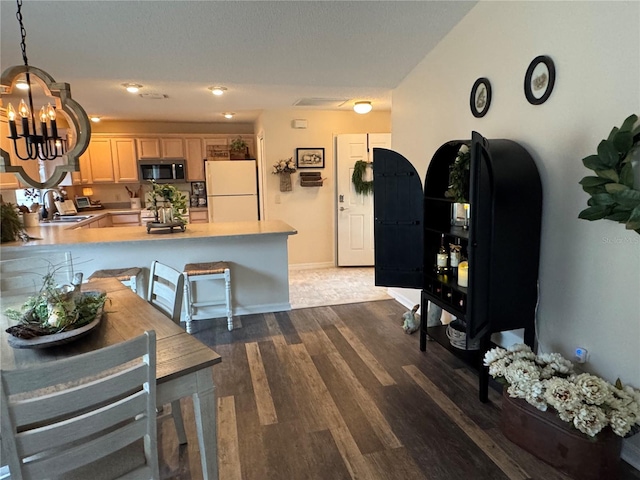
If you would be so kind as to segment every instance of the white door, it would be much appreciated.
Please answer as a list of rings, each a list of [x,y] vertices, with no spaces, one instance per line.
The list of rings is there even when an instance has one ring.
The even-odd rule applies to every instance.
[[[373,211],[373,196],[356,194],[352,181],[352,177],[355,163],[359,160],[373,162],[373,147],[391,148],[391,134],[348,134],[337,136],[337,197],[336,204],[337,208],[338,266],[372,266],[374,262],[374,234]]]

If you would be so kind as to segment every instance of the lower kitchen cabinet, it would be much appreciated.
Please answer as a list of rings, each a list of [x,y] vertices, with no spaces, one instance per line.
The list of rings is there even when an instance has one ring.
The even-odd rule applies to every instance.
[[[121,226],[134,226],[141,225],[140,212],[135,213],[117,214],[110,214],[111,222],[112,226],[116,227]]]
[[[189,223],[209,223],[208,214],[208,210],[205,208],[191,208],[189,211]]]

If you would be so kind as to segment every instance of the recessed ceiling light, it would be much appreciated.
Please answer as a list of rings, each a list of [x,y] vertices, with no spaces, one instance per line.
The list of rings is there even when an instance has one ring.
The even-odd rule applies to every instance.
[[[220,86],[213,86],[208,88],[212,93],[213,95],[220,96],[224,94],[227,89],[226,87]]]
[[[26,81],[25,79],[20,79],[18,80],[17,80],[15,85],[16,87],[17,88],[21,90],[27,90],[29,89],[29,85]]]
[[[101,121],[101,117],[97,116],[91,116],[90,119],[92,122],[97,123]]]
[[[142,85],[133,83],[125,83],[121,85],[124,86],[128,92],[132,93],[136,93],[140,90],[139,89],[143,87]]]
[[[232,117],[236,114],[233,112],[225,112],[227,113],[223,113],[223,116],[228,119],[234,118]]]
[[[372,107],[371,102],[367,101],[359,101],[361,102],[356,102],[353,108],[356,113],[360,114],[364,114],[369,113],[372,109]]]

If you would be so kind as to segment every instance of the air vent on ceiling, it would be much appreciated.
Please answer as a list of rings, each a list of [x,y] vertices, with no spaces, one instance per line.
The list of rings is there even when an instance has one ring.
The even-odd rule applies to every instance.
[[[336,108],[340,107],[350,100],[349,99],[341,98],[302,98],[295,102],[293,106],[308,107]]]
[[[142,93],[138,95],[144,99],[159,100],[168,98],[168,95],[164,94],[156,93]]]

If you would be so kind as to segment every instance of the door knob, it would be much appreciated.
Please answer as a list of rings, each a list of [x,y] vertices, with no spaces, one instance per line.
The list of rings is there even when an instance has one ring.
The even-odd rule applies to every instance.
[[[342,211],[348,210],[348,208],[342,207],[340,207],[339,210]]]

